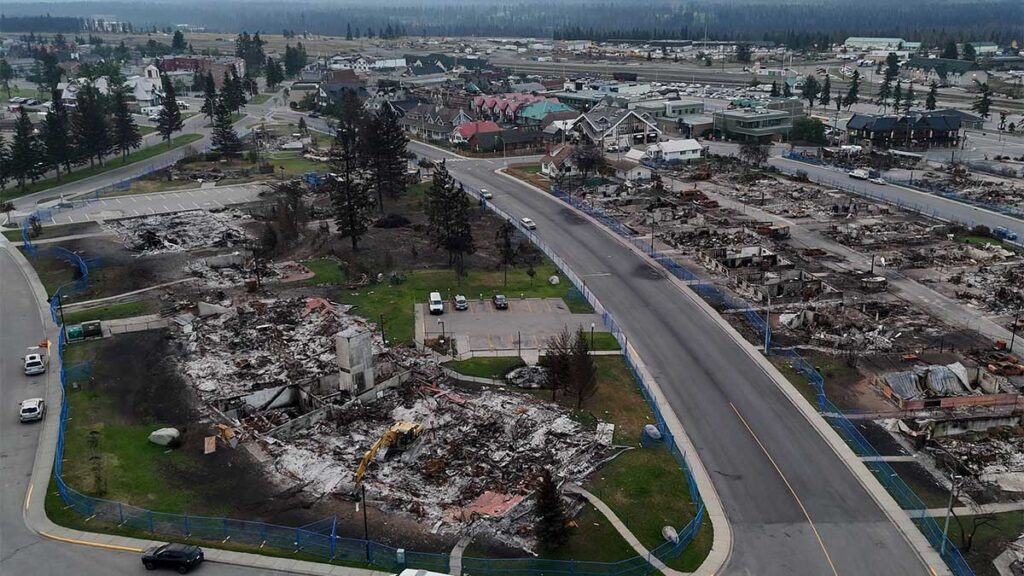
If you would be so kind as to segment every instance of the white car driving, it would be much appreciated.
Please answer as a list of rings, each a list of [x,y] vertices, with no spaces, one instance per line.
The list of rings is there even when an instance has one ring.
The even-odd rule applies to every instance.
[[[21,402],[19,406],[19,420],[22,422],[29,422],[43,419],[45,412],[45,401],[41,398],[31,398]]]
[[[35,375],[45,373],[46,369],[45,361],[42,355],[38,353],[30,353],[25,356],[24,361],[24,373],[27,375]]]
[[[527,217],[523,217],[520,221],[524,228],[531,230],[535,230],[537,227],[534,221]]]

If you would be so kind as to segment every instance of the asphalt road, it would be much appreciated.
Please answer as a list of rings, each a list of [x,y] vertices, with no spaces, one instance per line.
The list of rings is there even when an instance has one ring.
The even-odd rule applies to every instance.
[[[514,216],[529,216],[538,223],[537,235],[572,267],[621,325],[661,387],[688,432],[717,489],[734,533],[732,553],[723,574],[789,575],[860,574],[904,576],[929,573],[912,548],[845,465],[757,364],[707,315],[656,270],[604,232],[554,199],[494,173],[495,161],[452,161],[448,168],[457,179],[472,188],[486,187],[494,193],[494,203]],[[417,154],[438,158],[438,151],[411,143]]]
[[[21,359],[28,346],[37,344],[45,336],[37,304],[27,282],[8,251],[0,247],[0,377],[0,575],[60,575],[106,576],[145,572],[137,554],[111,551],[63,543],[44,538],[27,528],[23,516],[26,492],[35,456],[41,424],[37,423],[21,424],[16,416],[19,403],[26,398],[44,396],[45,377],[29,377],[22,374]],[[193,572],[202,575],[269,575],[273,572],[209,563]],[[46,418],[57,417],[58,407],[50,406]]]

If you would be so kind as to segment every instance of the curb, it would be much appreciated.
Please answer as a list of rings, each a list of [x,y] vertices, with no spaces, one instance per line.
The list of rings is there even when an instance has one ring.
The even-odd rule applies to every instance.
[[[663,407],[662,414],[666,424],[685,454],[693,477],[705,506],[705,512],[713,527],[713,538],[711,550],[699,568],[690,574],[694,576],[712,576],[719,573],[731,555],[733,543],[731,527],[722,505],[721,500],[695,447],[663,393],[659,382],[652,376],[635,348],[627,342],[627,351],[631,351],[636,360],[635,364],[649,385],[650,391],[659,407]],[[635,248],[588,215],[567,204],[561,203],[630,248]],[[547,192],[506,173],[502,167],[493,172],[526,186],[538,193],[549,196]],[[651,259],[650,262],[655,264],[656,270],[661,268]]]
[[[897,528],[925,566],[934,575],[947,575],[952,574],[948,567],[907,514],[863,464],[857,456],[824,419],[793,387],[777,368],[705,301],[692,291],[684,281],[665,271],[665,276],[676,286],[678,290],[695,303],[739,344],[749,357],[753,359],[800,412],[857,479],[890,520]],[[589,215],[570,205],[560,201],[564,205],[602,230],[659,270],[664,270],[653,258],[609,229]],[[551,195],[534,186],[510,175],[499,169],[494,172],[528,187],[539,194]],[[697,483],[706,504],[710,503],[709,495],[705,494],[703,485]],[[686,437],[688,455],[695,453]],[[712,551],[717,544],[719,530],[716,525],[715,540]],[[657,395],[659,404],[663,402],[659,386]],[[720,508],[721,504],[712,488],[716,503]],[[672,419],[676,419],[674,412],[669,409]],[[693,464],[696,479],[697,466]],[[646,370],[641,363],[641,372]],[[711,506],[707,508],[711,517]]]

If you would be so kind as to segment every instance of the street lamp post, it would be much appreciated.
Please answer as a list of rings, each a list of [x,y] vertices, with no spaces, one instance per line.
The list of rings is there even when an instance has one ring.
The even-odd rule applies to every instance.
[[[1009,350],[1012,354],[1015,341],[1015,337],[1020,318],[1021,312],[1021,307],[1019,307],[1014,319],[1014,321],[1011,332],[1011,340],[1009,346]]]
[[[445,324],[443,320],[438,320],[438,323],[441,327],[442,332],[441,336],[440,341],[443,344],[445,340]]]
[[[592,352],[594,349],[594,338],[595,324],[593,321],[590,326],[590,346]]]
[[[943,539],[940,548],[940,556],[944,555],[946,544],[948,541],[948,530],[954,496],[959,484],[962,480],[962,476],[951,474],[951,485],[943,531]]]

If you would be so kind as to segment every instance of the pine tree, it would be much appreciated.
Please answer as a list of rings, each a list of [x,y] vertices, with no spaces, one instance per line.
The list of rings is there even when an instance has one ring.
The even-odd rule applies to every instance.
[[[174,132],[180,131],[183,127],[183,122],[173,86],[166,75],[161,75],[164,94],[158,116],[156,131],[167,141],[169,148],[171,141],[171,137]]]
[[[232,124],[231,114],[224,102],[220,101],[215,106],[215,111],[211,139],[212,148],[228,159],[238,155],[242,149],[242,144]]]
[[[814,103],[821,91],[821,86],[817,80],[813,75],[808,75],[805,79],[802,88],[802,97],[808,101],[808,105],[810,109],[813,109]]]
[[[848,110],[853,105],[859,103],[859,96],[860,76],[859,71],[855,70],[853,71],[847,93],[843,99],[843,104]]]
[[[876,97],[875,104],[883,108],[883,110],[887,107],[892,94],[891,78],[885,76],[880,85]]]
[[[450,207],[450,232],[446,248],[450,256],[450,264],[454,266],[460,279],[465,273],[465,256],[475,253],[475,246],[470,219],[470,208],[464,188],[461,183],[457,189],[452,190],[448,203]]]
[[[954,60],[959,58],[958,52],[956,44],[953,40],[947,41],[947,43],[942,53],[942,58],[947,59],[952,59]]]
[[[184,52],[187,48],[187,44],[183,34],[180,30],[176,30],[173,35],[171,46],[172,51],[179,52]]]
[[[369,178],[377,195],[379,211],[384,214],[384,196],[395,200],[406,188],[406,149],[408,140],[395,114],[390,107],[385,106],[372,119],[366,131]]]
[[[59,91],[55,88],[51,93],[51,106],[45,117],[42,127],[43,139],[47,152],[47,159],[49,163],[55,170],[59,180],[60,174],[60,166],[64,167],[66,172],[70,172],[70,166],[75,156],[71,136],[71,127],[69,114]]]
[[[23,106],[15,123],[13,140],[9,151],[8,171],[11,178],[17,181],[20,188],[24,190],[26,182],[35,180],[44,173],[45,164],[39,160],[45,156],[45,150],[41,141],[34,135],[31,120]]]
[[[121,152],[123,161],[126,161],[129,151],[140,146],[142,141],[142,137],[130,110],[124,88],[120,87],[113,91],[113,112],[112,133],[114,146]]]
[[[568,539],[568,531],[566,525],[566,515],[562,501],[557,488],[549,470],[545,469],[541,476],[536,498],[535,511],[536,521],[534,532],[538,547],[544,550],[554,550],[565,544]]]
[[[576,400],[576,409],[581,411],[584,401],[594,395],[597,389],[596,368],[590,349],[589,340],[581,328],[576,334],[573,344],[571,366],[572,366],[571,391]]]
[[[8,98],[11,98],[11,91],[10,82],[14,77],[14,72],[13,68],[6,59],[0,58],[0,86],[6,93]]]
[[[831,89],[830,76],[826,75],[821,88],[821,92],[818,101],[821,106],[827,108],[830,102],[831,98]]]
[[[915,94],[913,82],[911,82],[903,96],[903,113],[908,116],[916,103],[916,94]]]
[[[88,158],[91,167],[98,160],[101,166],[104,157],[109,151],[111,147],[109,131],[105,112],[102,107],[97,89],[88,83],[80,89],[76,96],[76,106],[71,118],[72,139],[74,143],[78,158],[83,159]]]
[[[979,90],[979,94],[974,100],[971,106],[972,110],[977,112],[982,118],[987,119],[990,115],[990,110],[992,102],[991,91],[988,84],[975,81],[976,84]]]
[[[2,201],[2,193],[6,188],[7,183],[11,177],[10,171],[11,167],[10,162],[11,158],[9,149],[6,140],[0,132],[0,206],[6,207],[7,203]],[[11,210],[13,210],[13,204],[11,204]],[[7,210],[0,210],[5,212]]]
[[[269,57],[267,58],[265,74],[268,88],[273,89],[277,87],[284,79],[284,72],[279,62]]]
[[[902,105],[904,96],[903,91],[902,82],[898,79],[896,85],[892,92],[892,104],[894,112],[898,112]]]
[[[771,87],[771,88],[769,96],[772,97],[779,97],[780,95],[778,85],[776,81],[773,81]]]
[[[346,128],[337,130],[335,140],[330,152],[329,163],[334,174],[328,182],[328,189],[334,209],[335,222],[340,236],[350,238],[353,251],[358,250],[358,244],[368,229],[374,205],[374,201],[367,188],[358,151],[358,134],[353,130]]]
[[[929,86],[929,90],[926,96],[925,105],[926,110],[935,110],[937,106],[938,84],[933,80]]]
[[[208,71],[204,78],[203,87],[203,101],[200,110],[212,123],[214,117],[218,100],[215,82],[212,73]]]
[[[448,252],[449,258],[449,267],[454,266],[460,279],[464,269],[464,256],[475,252],[475,248],[469,220],[469,205],[463,188],[457,185],[448,171],[444,161],[435,167],[432,185],[426,195],[426,213],[428,220],[428,230],[432,241],[435,246]]]
[[[346,26],[346,40],[353,40],[352,28],[350,23],[349,22]]]

